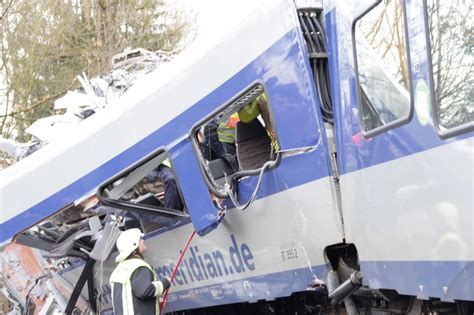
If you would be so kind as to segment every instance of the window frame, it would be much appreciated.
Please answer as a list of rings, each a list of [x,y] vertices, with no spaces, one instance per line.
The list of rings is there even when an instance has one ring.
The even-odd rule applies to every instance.
[[[260,85],[264,94],[267,96],[267,104],[270,121],[274,129],[276,130],[276,125],[273,111],[267,90],[263,80],[256,80],[247,86],[230,99],[194,124],[189,131],[189,139],[192,144],[192,147],[198,162],[201,173],[208,188],[213,194],[222,199],[229,198],[229,194],[220,190],[213,184],[214,179],[206,168],[206,161],[202,155],[196,135],[200,128],[205,125],[211,120],[231,106],[231,105],[253,89]],[[235,190],[238,180],[244,177],[258,175],[262,167],[254,170],[241,170],[229,175],[231,184],[231,189]],[[280,164],[281,158],[281,154],[276,154],[275,160],[266,168],[269,170],[276,168]],[[277,141],[279,142],[278,134],[276,134]],[[249,103],[241,106],[241,108]]]
[[[432,56],[431,51],[432,47],[430,38],[429,25],[428,8],[427,4],[428,0],[422,0],[423,10],[423,15],[425,31],[426,49],[427,56],[429,83],[430,95],[431,107],[431,111],[434,127],[439,138],[444,140],[448,138],[457,136],[469,132],[474,131],[474,121],[462,124],[452,128],[446,128],[441,125],[439,121],[439,117],[437,108],[436,93],[434,82],[434,74]]]
[[[96,194],[99,200],[102,205],[128,211],[150,215],[155,215],[163,217],[181,220],[189,218],[189,216],[185,200],[180,187],[179,181],[174,170],[173,164],[170,152],[164,147],[160,147],[137,162],[131,165],[107,180],[100,185]],[[161,155],[161,154],[165,154],[169,160],[171,165],[171,169],[174,175],[178,190],[180,196],[184,206],[183,210],[171,209],[143,204],[137,203],[133,203],[116,199],[110,198],[105,191],[109,185],[129,174]]]
[[[401,0],[402,4],[402,12],[404,27],[404,39],[406,47],[406,55],[407,61],[409,86],[408,90],[410,97],[408,115],[405,117],[399,118],[381,126],[375,128],[368,131],[364,131],[364,125],[362,117],[362,95],[359,77],[359,72],[357,56],[356,37],[355,35],[357,22],[373,9],[382,3],[382,0],[375,0],[374,3],[353,19],[351,27],[351,34],[353,53],[355,77],[358,114],[361,132],[364,138],[371,138],[378,135],[406,124],[412,120],[414,113],[414,96],[412,72],[412,65],[411,61],[409,40],[408,25],[406,10],[406,5],[405,1]]]

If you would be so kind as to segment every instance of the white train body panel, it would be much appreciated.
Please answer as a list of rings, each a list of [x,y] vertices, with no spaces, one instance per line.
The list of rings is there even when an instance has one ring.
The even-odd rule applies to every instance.
[[[408,117],[398,125],[372,136],[363,136],[357,115],[358,105],[351,27],[355,18],[370,1],[329,1],[324,7],[328,47],[329,70],[334,112],[334,126],[338,171],[334,171],[331,158],[333,151],[323,123],[320,99],[312,74],[307,51],[293,0],[269,1],[249,5],[248,10],[209,36],[199,40],[172,61],[138,80],[130,90],[115,103],[84,121],[75,130],[0,173],[0,244],[5,244],[24,230],[36,224],[70,204],[90,196],[103,184],[158,150],[166,150],[171,158],[190,218],[150,233],[146,237],[149,250],[146,257],[160,276],[169,276],[182,248],[193,230],[198,230],[180,267],[169,297],[169,311],[284,297],[305,290],[313,278],[323,278],[335,264],[327,254],[329,248],[353,244],[357,251],[357,264],[364,275],[363,284],[367,290],[389,290],[423,299],[436,298],[448,301],[461,300],[474,301],[474,228],[473,171],[474,149],[472,122],[459,132],[447,136],[438,130],[429,107],[426,120],[419,103],[411,102]],[[190,140],[190,134],[196,124],[227,105],[255,83],[265,87],[282,151],[311,148],[282,158],[277,166],[264,174],[260,190],[255,200],[245,212],[229,207],[223,221],[219,221]],[[420,81],[431,83],[426,44],[408,48],[409,56],[422,55],[418,65],[409,64],[411,94]],[[408,26],[408,42],[419,41],[421,3],[408,0],[403,2]],[[101,309],[110,308],[110,290],[108,280],[115,253],[97,274],[95,286],[100,292]],[[238,182],[239,200],[246,201],[255,189],[258,176],[246,176]],[[64,278],[74,284],[84,263],[79,262],[61,272]],[[429,89],[426,105],[434,100]]]

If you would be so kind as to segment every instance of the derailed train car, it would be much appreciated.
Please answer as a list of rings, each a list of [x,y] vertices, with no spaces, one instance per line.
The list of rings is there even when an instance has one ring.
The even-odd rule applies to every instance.
[[[83,121],[74,131],[0,173],[1,243],[14,241],[41,249],[51,257],[81,257],[57,274],[76,286],[68,312],[82,290],[95,312],[110,312],[110,287],[107,279],[113,266],[113,239],[120,229],[138,226],[145,231],[149,250],[147,258],[161,276],[169,276],[183,247],[192,231],[198,232],[179,267],[169,295],[166,311],[184,311],[208,313],[263,311],[310,312],[322,307],[326,313],[344,307],[348,313],[367,312],[419,313],[428,312],[471,314],[474,306],[474,257],[472,180],[473,144],[472,40],[451,34],[469,34],[473,21],[461,22],[472,10],[472,4],[462,2],[456,6],[434,1],[297,1],[279,0],[253,4],[222,36],[205,45],[188,49],[169,63],[139,79],[117,102]],[[258,118],[236,125],[237,168],[230,166],[223,158],[206,154],[206,125],[223,121],[260,99]],[[164,162],[169,161],[182,207],[172,209],[165,207],[159,196],[163,189],[150,186],[144,179]],[[88,289],[81,289],[88,279]]]

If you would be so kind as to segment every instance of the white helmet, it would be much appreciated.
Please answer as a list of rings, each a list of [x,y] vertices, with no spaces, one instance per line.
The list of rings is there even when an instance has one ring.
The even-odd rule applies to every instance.
[[[137,228],[132,228],[121,233],[118,237],[116,243],[117,248],[119,253],[115,260],[117,262],[121,262],[127,258],[135,249],[139,247],[140,239],[145,235]]]

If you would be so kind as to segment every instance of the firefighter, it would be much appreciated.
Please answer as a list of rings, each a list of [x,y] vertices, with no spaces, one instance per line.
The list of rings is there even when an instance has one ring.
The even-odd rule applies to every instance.
[[[238,112],[238,116],[239,120],[243,123],[249,123],[261,115],[265,125],[268,134],[272,142],[273,147],[277,151],[279,150],[279,146],[274,128],[272,126],[270,118],[270,114],[268,110],[268,103],[267,98],[265,94],[261,94],[253,101],[244,107]]]
[[[238,113],[233,113],[231,116],[217,124],[217,135],[219,143],[218,155],[228,162],[230,164],[234,171],[238,171],[239,167],[237,158],[236,154],[235,137],[235,131],[236,125],[239,121]]]
[[[165,189],[164,194],[164,207],[168,209],[180,210],[181,212],[184,208],[184,205],[180,195],[174,174],[171,167],[171,163],[169,159],[166,159],[155,169],[148,174],[145,178],[146,182],[153,183],[159,178],[163,184]]]
[[[115,261],[119,263],[111,275],[110,282],[112,290],[113,310],[115,315],[121,315],[142,314],[146,315],[159,314],[159,297],[170,287],[170,280],[166,278],[158,280],[154,270],[144,259],[143,255],[146,250],[142,232],[137,228],[133,228],[121,233],[116,242],[119,253]]]

